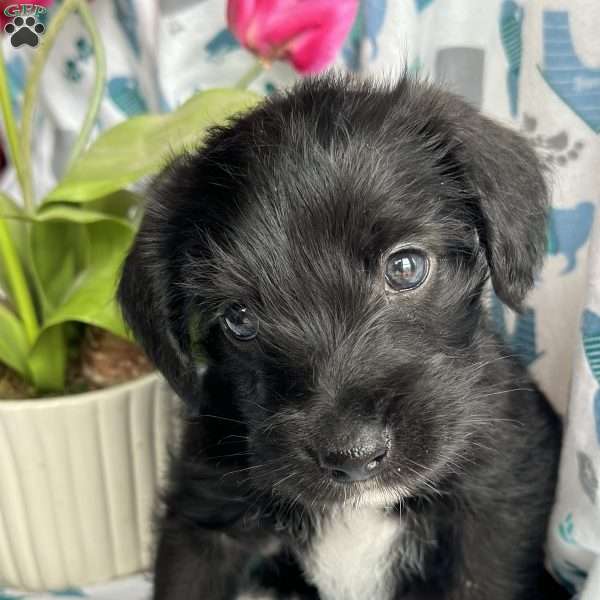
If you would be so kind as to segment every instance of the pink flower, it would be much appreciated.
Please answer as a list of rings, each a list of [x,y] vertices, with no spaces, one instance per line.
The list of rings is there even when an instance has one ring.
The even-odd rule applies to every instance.
[[[330,64],[344,41],[354,21],[358,7],[359,0],[228,0],[227,17],[229,28],[241,44],[267,62],[279,59],[289,61],[299,73],[314,73],[322,70]]]

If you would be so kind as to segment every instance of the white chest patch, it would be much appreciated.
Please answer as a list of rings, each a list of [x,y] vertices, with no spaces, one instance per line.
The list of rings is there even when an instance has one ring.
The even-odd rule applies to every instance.
[[[325,523],[313,542],[310,551],[304,558],[304,567],[307,578],[318,588],[322,600],[391,600],[394,592],[394,578],[391,568],[398,554],[396,545],[401,533],[401,523],[398,515],[389,515],[378,509],[370,508],[342,510]]]

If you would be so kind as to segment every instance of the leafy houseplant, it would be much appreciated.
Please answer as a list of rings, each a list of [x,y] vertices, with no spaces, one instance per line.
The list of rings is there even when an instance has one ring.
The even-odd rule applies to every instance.
[[[114,300],[116,276],[135,231],[135,217],[142,198],[125,187],[159,170],[173,154],[198,144],[207,126],[222,121],[230,114],[246,108],[256,101],[256,95],[240,89],[217,89],[197,94],[172,114],[136,116],[106,132],[84,151],[97,114],[104,89],[105,61],[100,38],[86,2],[78,0],[66,0],[51,21],[42,45],[35,54],[25,92],[20,129],[13,118],[4,62],[0,62],[0,96],[3,119],[11,157],[16,170],[22,194],[22,208],[5,193],[0,193],[0,286],[7,298],[0,304],[0,360],[28,383],[34,394],[65,392],[70,346],[77,336],[76,323],[88,324],[125,338],[127,334]],[[79,12],[92,40],[95,51],[96,71],[94,90],[83,126],[73,148],[67,171],[54,189],[36,204],[32,195],[30,148],[34,107],[44,63],[66,17],[75,10]]]

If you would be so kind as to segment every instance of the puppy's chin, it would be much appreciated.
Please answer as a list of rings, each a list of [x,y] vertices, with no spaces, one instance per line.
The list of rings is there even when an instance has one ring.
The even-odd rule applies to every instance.
[[[354,494],[350,494],[347,500],[342,501],[343,506],[349,506],[353,508],[391,508],[402,503],[403,500],[410,496],[409,490],[404,488],[391,488],[383,486],[378,486],[371,489],[357,490]]]
[[[287,487],[274,485],[271,490],[273,495],[284,504],[293,503],[302,505],[308,508],[333,509],[337,507],[352,508],[390,508],[402,503],[407,498],[413,494],[408,487],[397,485],[391,486],[382,482],[376,478],[371,480],[348,483],[337,482],[332,480],[313,481],[312,485]]]

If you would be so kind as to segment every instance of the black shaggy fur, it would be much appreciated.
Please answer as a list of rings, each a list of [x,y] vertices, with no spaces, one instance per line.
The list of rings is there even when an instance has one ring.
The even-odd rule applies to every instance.
[[[281,597],[320,598],[299,567],[321,525],[338,506],[381,506],[401,519],[404,531],[393,575],[393,588],[386,599],[431,598],[438,600],[537,600],[560,597],[543,571],[543,536],[554,493],[560,439],[559,422],[544,398],[492,332],[481,298],[488,277],[502,301],[518,309],[544,256],[547,190],[536,155],[519,135],[483,117],[457,97],[406,77],[393,86],[329,77],[308,80],[211,132],[203,148],[174,161],[155,182],[141,229],[124,267],[119,296],[126,318],[141,344],[190,409],[184,439],[172,470],[161,527],[155,578],[157,600],[229,600],[260,582]],[[352,483],[332,481],[314,457],[364,420],[384,424],[391,435],[385,466],[373,479]],[[385,285],[381,267],[386,256],[401,245],[426,252],[431,268],[425,284],[414,290],[393,294]],[[234,302],[250,308],[259,321],[258,337],[246,343],[233,339],[222,326],[222,313]],[[208,366],[204,378],[199,375],[200,355]]]

